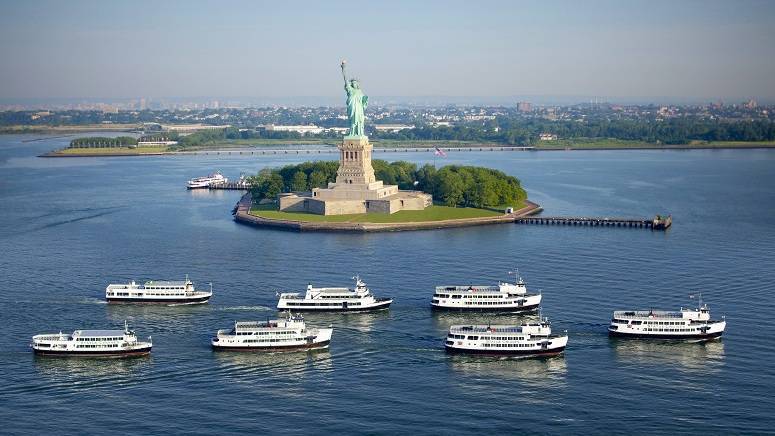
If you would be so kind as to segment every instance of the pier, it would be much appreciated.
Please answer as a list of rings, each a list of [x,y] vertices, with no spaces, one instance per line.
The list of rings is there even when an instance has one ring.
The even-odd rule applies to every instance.
[[[235,182],[219,183],[212,183],[206,188],[200,188],[203,189],[228,190],[250,190],[250,184],[246,181],[241,179],[241,180]]]
[[[654,230],[665,230],[672,225],[672,215],[665,216],[657,215],[652,219],[613,218],[585,217],[567,217],[545,216],[536,216],[518,217],[513,221],[517,224],[556,225],[579,226],[602,227],[617,227],[646,228]]]

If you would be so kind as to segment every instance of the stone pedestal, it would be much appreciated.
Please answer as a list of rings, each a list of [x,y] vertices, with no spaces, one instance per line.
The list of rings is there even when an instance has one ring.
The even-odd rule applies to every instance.
[[[432,204],[431,196],[420,192],[408,191],[399,191],[397,185],[384,185],[382,181],[377,181],[371,163],[372,147],[366,136],[345,136],[342,144],[338,147],[340,151],[340,162],[337,174],[336,182],[329,183],[327,188],[314,188],[311,193],[280,194],[280,211],[302,211],[327,215],[356,214],[373,212],[392,213],[402,209],[421,210]]]
[[[342,144],[338,146],[340,153],[340,164],[337,173],[336,183],[329,183],[329,188],[333,188],[337,185],[346,184],[354,184],[367,185],[376,182],[373,168],[371,164],[372,145],[368,142],[368,137],[364,136],[345,136]]]
[[[372,146],[366,136],[358,137],[346,136],[340,146],[340,163],[337,173],[336,182],[329,183],[327,188],[317,188],[312,190],[312,196],[320,200],[378,200],[398,193],[398,187],[394,185],[383,185],[382,181],[376,180],[371,162]]]

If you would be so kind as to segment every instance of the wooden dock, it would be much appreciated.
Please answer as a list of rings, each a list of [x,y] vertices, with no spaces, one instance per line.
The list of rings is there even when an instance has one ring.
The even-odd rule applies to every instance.
[[[665,216],[658,215],[652,219],[617,218],[581,217],[532,216],[515,218],[515,223],[520,224],[555,225],[579,226],[602,227],[617,227],[646,228],[654,230],[665,230],[672,225],[672,219],[671,215]]]

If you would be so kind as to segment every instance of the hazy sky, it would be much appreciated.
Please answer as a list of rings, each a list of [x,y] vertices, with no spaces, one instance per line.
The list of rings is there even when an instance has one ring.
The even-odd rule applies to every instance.
[[[775,100],[775,1],[481,1],[289,1],[93,1],[25,1],[0,3],[0,98],[231,96],[237,97],[330,96],[342,94],[339,59],[346,58],[351,73],[360,78],[367,93],[373,96],[508,96],[541,95],[661,98],[668,97]]]

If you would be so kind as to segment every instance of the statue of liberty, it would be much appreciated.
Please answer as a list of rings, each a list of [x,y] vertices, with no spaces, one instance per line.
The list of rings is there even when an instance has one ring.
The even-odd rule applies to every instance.
[[[345,67],[346,61],[342,60],[341,66],[344,82],[344,88],[347,94],[347,113],[350,125],[349,136],[361,137],[365,137],[365,121],[364,112],[367,106],[368,98],[363,92],[357,79],[352,78],[348,80],[345,73]]]

